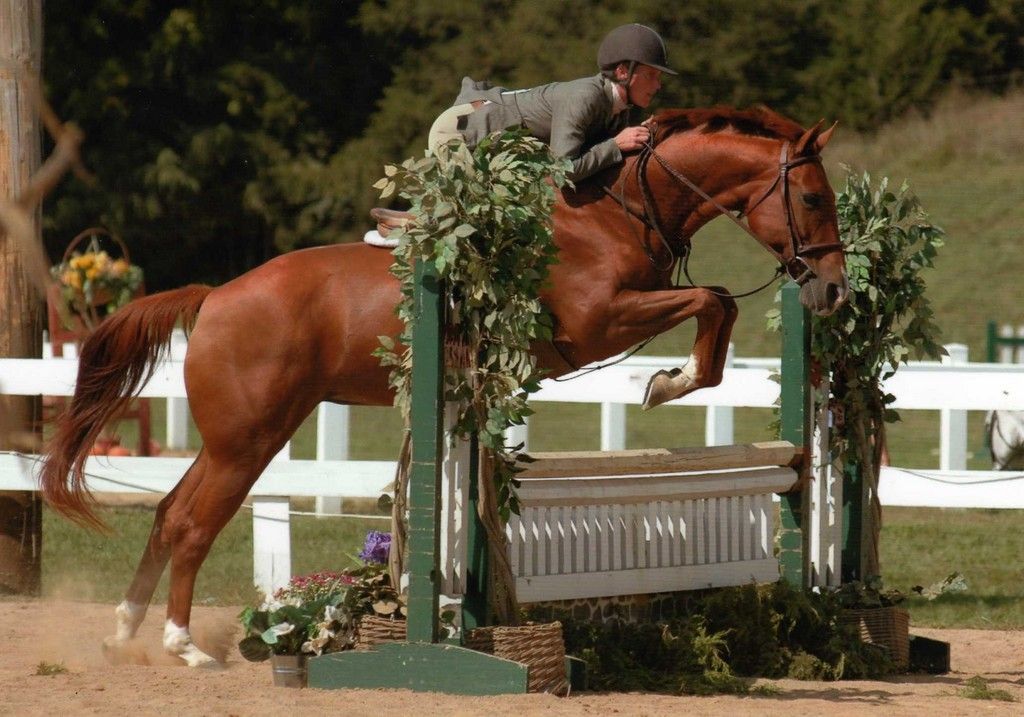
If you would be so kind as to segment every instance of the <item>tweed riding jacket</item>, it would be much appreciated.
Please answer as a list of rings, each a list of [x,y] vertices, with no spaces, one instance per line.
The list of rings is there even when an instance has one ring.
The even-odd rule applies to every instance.
[[[554,156],[571,158],[573,166],[568,178],[577,182],[621,161],[622,155],[614,140],[615,135],[628,126],[629,111],[614,112],[615,101],[614,84],[602,76],[598,75],[565,82],[556,82],[524,90],[512,91],[468,78],[463,79],[461,91],[454,104],[458,105],[480,100],[488,102],[462,119],[458,130],[469,146],[473,146],[492,132],[523,125],[536,137],[549,145]]]

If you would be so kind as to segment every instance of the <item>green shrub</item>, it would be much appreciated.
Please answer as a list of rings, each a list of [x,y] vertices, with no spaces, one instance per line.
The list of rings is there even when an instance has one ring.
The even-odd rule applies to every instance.
[[[563,624],[567,652],[588,662],[591,688],[599,690],[748,694],[752,677],[828,680],[881,677],[896,669],[883,648],[861,642],[855,630],[839,623],[841,605],[837,595],[795,589],[783,582],[769,585],[727,588],[685,598],[679,616],[654,623],[604,625],[565,618]]]

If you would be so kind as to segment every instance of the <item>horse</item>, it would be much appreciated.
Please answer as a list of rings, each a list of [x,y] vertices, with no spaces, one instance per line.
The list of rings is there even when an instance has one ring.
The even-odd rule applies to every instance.
[[[40,472],[41,489],[53,509],[88,526],[100,527],[82,471],[91,445],[105,423],[144,385],[179,322],[191,331],[183,371],[190,407],[203,444],[193,464],[156,509],[153,527],[134,577],[116,611],[116,632],[103,643],[112,650],[134,637],[168,561],[170,581],[163,646],[193,667],[217,664],[191,640],[189,625],[195,577],[213,542],[270,461],[319,401],[361,405],[392,405],[387,372],[372,355],[381,335],[398,336],[402,328],[394,311],[400,294],[389,251],[363,244],[339,244],[295,251],[278,257],[218,287],[191,285],[139,298],[108,317],[82,345],[75,395],[57,423]],[[834,196],[819,157],[835,127],[822,131],[822,122],[809,129],[767,109],[716,108],[666,111],[654,116],[649,147],[576,187],[561,190],[551,216],[558,257],[542,300],[557,322],[553,340],[534,346],[538,366],[557,377],[621,352],[694,316],[698,332],[686,365],[654,376],[644,398],[648,408],[720,382],[737,309],[735,299],[720,287],[677,287],[671,280],[672,267],[687,250],[690,236],[721,212],[741,212],[753,236],[801,286],[801,303],[820,315],[831,313],[847,298],[848,288]]]
[[[986,414],[985,423],[985,429],[989,440],[990,452],[994,470],[1024,470],[1024,411],[991,411]]]

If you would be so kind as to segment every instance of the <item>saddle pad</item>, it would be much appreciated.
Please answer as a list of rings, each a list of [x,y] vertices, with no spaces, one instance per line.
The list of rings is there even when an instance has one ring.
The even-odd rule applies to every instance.
[[[384,248],[394,248],[398,246],[398,240],[388,237],[383,237],[375,228],[365,233],[363,240],[364,242],[373,246]]]

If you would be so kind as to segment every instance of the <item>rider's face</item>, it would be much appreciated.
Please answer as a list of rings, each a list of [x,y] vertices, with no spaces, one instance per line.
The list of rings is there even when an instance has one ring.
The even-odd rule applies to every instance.
[[[645,65],[637,65],[632,77],[627,87],[629,99],[635,105],[641,108],[648,107],[654,96],[661,87],[661,70]]]

